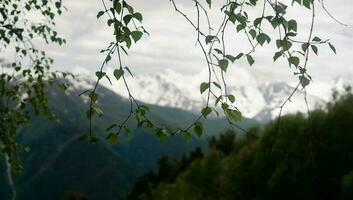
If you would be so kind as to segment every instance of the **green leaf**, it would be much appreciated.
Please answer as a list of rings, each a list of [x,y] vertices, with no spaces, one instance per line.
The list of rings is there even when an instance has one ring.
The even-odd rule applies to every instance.
[[[141,31],[132,31],[131,34],[132,37],[135,42],[135,43],[139,40],[140,40],[143,34]]]
[[[288,60],[289,63],[295,65],[297,67],[299,65],[300,59],[299,58],[295,56],[291,56]]]
[[[239,53],[235,58],[237,60],[241,58],[244,54],[243,53]]]
[[[225,112],[229,107],[230,106],[226,103],[222,103],[222,108]]]
[[[273,58],[274,60],[275,61],[284,54],[280,51],[278,52],[276,52]]]
[[[255,30],[253,29],[252,28],[249,32],[249,33],[252,37],[254,40],[256,38],[256,34],[257,34]]]
[[[305,76],[299,76],[299,79],[302,86],[304,88],[308,85],[310,84],[310,79],[309,79]]]
[[[211,35],[207,35],[209,36],[206,36],[205,40],[206,44],[208,44],[212,42],[216,39],[216,36]]]
[[[122,128],[124,128],[124,130],[128,135],[128,136],[132,135],[132,133],[131,129],[127,126],[126,125]]]
[[[239,24],[239,26],[238,24],[236,28],[237,32],[239,32],[247,27],[245,26],[247,25],[241,24]]]
[[[313,51],[317,56],[318,54],[318,50],[317,46],[313,45],[311,45],[311,47]]]
[[[224,55],[223,54],[223,53],[220,49],[216,48],[212,50],[216,51],[218,54]]]
[[[286,12],[287,6],[284,4],[280,2],[279,1],[277,5],[275,5],[275,10],[277,14],[285,14]]]
[[[271,39],[269,36],[264,33],[259,33],[261,34],[258,34],[256,38],[259,44],[262,46],[265,42],[270,43]]]
[[[287,40],[283,40],[282,43],[283,51],[285,51],[289,50],[292,46],[292,42],[291,42]]]
[[[97,15],[97,19],[101,17],[103,15],[104,15],[105,12],[103,11],[99,11]]]
[[[256,27],[261,23],[263,18],[260,17],[260,18],[255,19],[254,22],[254,26]]]
[[[220,59],[222,60],[218,60],[219,67],[224,71],[225,71],[226,73],[227,69],[229,63],[227,59]]]
[[[206,107],[202,109],[201,114],[206,118],[212,111],[213,110],[209,107]]]
[[[131,20],[133,16],[129,14],[127,16],[126,14],[123,18],[123,22],[124,20],[125,25],[128,25]]]
[[[225,57],[233,63],[236,59],[237,58],[231,55],[226,55]]]
[[[124,36],[124,40],[125,42],[127,47],[130,48],[132,43],[130,38],[131,37],[127,36],[125,38]]]
[[[311,40],[317,42],[321,42],[322,41],[321,38],[317,37],[315,37]]]
[[[306,52],[310,45],[309,43],[305,43],[303,44],[302,45],[302,49],[305,53]]]
[[[103,116],[103,112],[100,108],[96,107],[93,107],[94,112],[98,114],[99,117]]]
[[[196,122],[194,125],[193,131],[194,131],[199,138],[203,135],[203,124],[200,122]]]
[[[186,132],[182,132],[182,136],[185,141],[190,142],[192,140],[192,136],[189,132],[185,131]]]
[[[229,95],[227,96],[230,102],[233,103],[235,102],[235,96],[233,95]]]
[[[110,26],[116,21],[112,19],[108,19],[110,20],[107,20],[107,25]]]
[[[280,23],[280,21],[279,17],[273,17],[273,18],[270,22],[273,28],[276,29]]]
[[[124,32],[124,34],[128,35],[131,34],[131,30],[126,26],[123,26],[122,29]]]
[[[295,32],[287,32],[286,37],[293,37],[297,36],[297,33]]]
[[[90,94],[88,95],[92,102],[95,103],[98,98],[98,97],[97,93],[93,92],[90,92],[92,93],[88,93]]]
[[[292,7],[294,4],[294,2],[296,2],[300,5],[301,5],[301,1],[303,0],[292,0]]]
[[[124,70],[120,69],[115,69],[114,71],[114,75],[117,81],[118,80],[119,80],[124,73]]]
[[[120,14],[122,10],[122,6],[120,2],[117,0],[115,0],[114,3],[114,8],[117,13]]]
[[[133,14],[134,19],[135,18],[140,22],[142,22],[143,18],[142,14],[138,12],[137,12]]]
[[[58,10],[62,5],[61,2],[55,2],[55,6]],[[43,2],[44,2],[44,1],[43,0]]]
[[[206,1],[209,6],[210,9],[211,7],[211,0],[206,0]]]
[[[256,6],[256,4],[258,0],[250,0],[250,3],[254,6]]]
[[[295,20],[291,20],[289,21],[288,22],[288,31],[294,30],[292,31],[297,32],[297,22]]]
[[[134,10],[132,6],[131,8],[130,4],[129,6],[126,1],[123,1],[123,7],[127,9],[128,9],[129,13],[134,13]]]
[[[133,75],[131,71],[128,67],[124,67],[132,77],[133,77]]]
[[[215,105],[217,105],[222,99],[222,95],[220,95],[216,100]]]
[[[210,86],[209,83],[203,82],[202,84],[201,82],[200,89],[201,94],[207,90]]]
[[[281,48],[283,44],[282,40],[278,39],[277,41],[276,39],[276,45],[279,50]]]
[[[212,82],[213,84],[214,85],[219,89],[221,90],[222,88],[218,83],[214,82]]]
[[[108,75],[105,75],[106,79],[108,80],[111,85],[112,85],[112,83]]]
[[[222,89],[220,85],[216,82],[213,82],[214,85],[221,90]]]
[[[303,0],[303,4],[306,8],[311,9],[311,6],[312,0]]]
[[[140,109],[145,110],[143,111],[148,112],[149,111],[149,107],[145,105],[140,105]]]
[[[99,138],[94,134],[92,134],[88,136],[89,143],[90,142],[94,144],[97,144],[99,142]]]
[[[249,64],[251,67],[253,65],[255,61],[254,60],[252,56],[248,54],[247,53],[246,57]]]
[[[242,113],[240,111],[231,109],[226,109],[227,116],[232,120],[236,122],[238,122],[242,120]]]
[[[328,44],[332,51],[336,54],[337,52],[336,53],[336,48],[330,43],[328,43]]]
[[[108,55],[107,56],[105,60],[106,64],[107,63],[111,60],[111,55],[110,54]]]
[[[106,139],[107,140],[109,144],[117,144],[118,142],[118,135],[114,133],[112,133],[108,135]]]
[[[161,139],[164,139],[168,137],[169,135],[169,133],[167,129],[157,129],[157,133],[156,131],[158,137]]]
[[[236,20],[236,15],[235,14],[228,11],[225,11],[225,13],[227,13],[229,21],[231,21],[234,25],[235,23],[237,19]]]
[[[96,75],[98,78],[98,79],[102,79],[106,74],[105,72],[98,71],[97,70]]]
[[[147,128],[153,128],[154,126],[152,122],[151,121],[147,121],[147,125],[146,123]]]

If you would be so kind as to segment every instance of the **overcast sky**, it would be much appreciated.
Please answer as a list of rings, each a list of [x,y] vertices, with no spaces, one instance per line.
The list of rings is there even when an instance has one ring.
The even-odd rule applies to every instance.
[[[131,4],[144,15],[144,26],[150,32],[150,36],[144,36],[142,41],[131,49],[130,57],[124,58],[125,63],[131,68],[134,73],[152,73],[166,69],[171,69],[188,74],[197,73],[206,67],[199,48],[195,44],[196,35],[191,26],[178,14],[174,10],[169,0],[150,0],[146,1],[132,0]],[[104,18],[99,20],[96,19],[97,12],[102,9],[101,1],[85,0],[64,0],[64,4],[69,10],[59,18],[57,25],[58,32],[62,34],[67,40],[67,45],[60,47],[45,47],[55,59],[55,67],[61,69],[71,69],[75,67],[85,68],[91,71],[96,71],[105,57],[98,51],[106,47],[113,38],[111,30],[106,27]],[[353,0],[325,0],[326,7],[336,18],[349,25],[343,26],[338,24],[334,21],[318,7],[317,18],[314,32],[317,36],[330,39],[337,49],[337,55],[332,54],[328,47],[319,48],[319,57],[313,57],[308,68],[315,81],[328,81],[340,75],[349,76],[353,74]],[[251,67],[242,61],[230,66],[244,68],[249,70],[257,77],[262,80],[272,79],[285,81],[296,80],[293,74],[283,62],[273,63],[272,58],[274,50],[270,45],[258,50],[255,55],[256,63]],[[290,14],[299,21],[299,32],[307,33],[310,22],[310,11],[296,6]],[[179,5],[189,13],[191,17],[195,16],[194,7],[190,0],[175,0]],[[243,40],[232,40],[229,45],[240,46],[249,45]]]

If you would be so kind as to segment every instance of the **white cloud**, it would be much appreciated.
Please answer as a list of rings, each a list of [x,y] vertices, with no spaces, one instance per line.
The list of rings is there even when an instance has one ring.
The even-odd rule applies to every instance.
[[[164,69],[172,69],[182,73],[197,73],[206,67],[201,51],[195,44],[196,36],[192,27],[187,23],[183,17],[176,13],[170,1],[166,0],[143,1],[133,0],[131,4],[144,14],[144,25],[151,35],[144,37],[142,41],[131,49],[130,56],[124,58],[125,64],[131,68],[134,73],[148,72],[149,73],[158,72]],[[55,59],[55,68],[70,70],[74,66],[83,66],[89,70],[96,71],[105,57],[98,51],[106,47],[113,38],[111,29],[107,28],[104,19],[96,20],[96,14],[102,7],[99,1],[75,0],[68,0],[64,2],[68,10],[58,21],[58,31],[67,38],[68,44],[62,47],[49,46],[48,51]],[[316,82],[328,81],[342,74],[353,74],[352,64],[353,60],[352,52],[353,42],[353,2],[349,0],[326,0],[326,6],[335,17],[348,24],[348,27],[341,26],[333,21],[322,9],[318,8],[315,33],[323,38],[330,38],[337,49],[338,55],[334,56],[328,48],[320,48],[319,57],[313,57],[308,68]],[[253,67],[249,68],[244,60],[232,66],[246,68],[254,73],[254,76],[263,81],[274,79],[278,81],[297,81],[291,70],[284,62],[272,63],[273,50],[269,46],[258,49],[255,55],[256,62]],[[310,22],[310,11],[301,9],[297,6],[289,14],[299,20],[301,31],[308,29]],[[180,0],[177,3],[184,9],[191,18],[195,18],[195,14],[192,1]],[[240,48],[248,47],[247,41],[240,38],[227,44],[235,52]],[[108,67],[115,67],[113,63]],[[216,20],[211,22],[221,19],[216,16]],[[283,2],[292,2],[287,0]]]

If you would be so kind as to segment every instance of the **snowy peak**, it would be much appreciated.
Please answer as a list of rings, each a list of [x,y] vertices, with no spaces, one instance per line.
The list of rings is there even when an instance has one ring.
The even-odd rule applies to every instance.
[[[149,104],[153,104],[161,106],[174,107],[199,113],[201,109],[205,106],[206,97],[200,94],[199,88],[200,82],[207,82],[208,71],[201,71],[200,73],[189,75],[182,74],[171,70],[166,70],[161,72],[148,74],[139,74],[133,77],[127,77],[129,88],[133,95],[139,100]],[[272,119],[278,115],[280,105],[290,96],[295,87],[285,82],[271,82],[261,83],[247,70],[241,68],[233,69],[227,73],[229,77],[225,77],[227,82],[227,92],[234,95],[236,99],[235,105],[240,109],[245,117],[261,120],[267,120]],[[308,89],[307,98],[309,109],[324,105],[326,101],[330,100],[327,94],[331,94],[332,88],[342,88],[347,83],[353,83],[348,79],[340,77],[329,83],[323,83],[310,85]],[[283,110],[283,114],[296,112],[298,111],[303,112],[307,112],[307,106],[304,98],[306,93],[300,89],[291,97]],[[102,85],[125,97],[128,97],[124,83],[113,80],[112,86],[108,81],[102,81]],[[91,81],[79,82],[74,81],[77,88],[88,88],[83,86],[91,85]],[[106,74],[113,75],[113,70],[109,69]],[[216,79],[220,77],[212,77]]]
[[[127,81],[131,90],[136,98],[147,103],[178,108],[195,112],[199,112],[205,105],[206,97],[201,95],[199,90],[199,86],[201,82],[207,81],[208,72],[206,71],[191,75],[187,75],[176,72],[172,70],[167,70],[152,74],[139,74],[133,77],[129,77]],[[228,93],[236,96],[236,106],[242,111],[243,115],[249,118],[266,119],[275,117],[278,114],[277,109],[282,102],[291,94],[295,88],[284,82],[269,82],[264,84],[259,82],[250,72],[242,68],[238,68],[228,72],[228,77],[226,77]],[[298,91],[293,97],[284,110],[284,113],[300,111],[305,112],[307,108],[304,99],[304,91]],[[113,85],[105,84],[105,86],[126,97],[127,95],[123,84],[114,81]],[[325,102],[320,98],[313,95],[308,95],[309,106],[313,108],[317,104],[321,105]],[[216,79],[220,77],[212,77]]]

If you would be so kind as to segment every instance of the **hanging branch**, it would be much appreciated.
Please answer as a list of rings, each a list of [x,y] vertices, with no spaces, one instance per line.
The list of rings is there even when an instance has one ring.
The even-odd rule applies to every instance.
[[[96,103],[98,96],[96,92],[99,80],[105,77],[109,79],[103,68],[110,60],[114,53],[118,53],[118,69],[114,70],[114,75],[117,80],[121,79],[127,91],[130,104],[130,111],[123,123],[113,125],[106,129],[109,131],[118,128],[116,132],[108,135],[107,139],[113,137],[114,141],[123,129],[128,129],[128,122],[134,115],[139,126],[143,125],[156,131],[159,136],[163,137],[180,133],[188,139],[192,136],[189,130],[193,129],[197,136],[201,136],[203,132],[202,118],[207,118],[213,111],[218,116],[218,108],[222,110],[231,128],[236,128],[248,133],[236,123],[242,120],[242,113],[236,106],[237,101],[234,95],[230,94],[227,88],[226,75],[229,65],[239,60],[245,58],[249,65],[253,65],[255,61],[253,54],[258,48],[275,41],[277,49],[272,59],[276,61],[280,58],[285,59],[289,67],[296,70],[295,74],[299,79],[298,83],[292,92],[279,107],[279,114],[277,118],[277,126],[279,127],[283,109],[300,87],[305,88],[311,81],[311,77],[307,71],[310,48],[316,55],[318,51],[318,45],[328,44],[332,51],[336,52],[335,47],[327,40],[323,40],[318,37],[313,37],[313,32],[315,9],[313,0],[294,1],[292,5],[296,2],[300,5],[313,11],[312,22],[307,41],[296,40],[298,25],[295,19],[287,19],[286,13],[289,6],[276,0],[240,0],[226,0],[220,10],[223,18],[216,30],[212,28],[210,11],[213,4],[211,0],[202,1],[193,0],[196,18],[192,18],[179,8],[175,0],[169,0],[174,10],[186,20],[196,32],[196,45],[201,49],[208,72],[207,81],[200,83],[200,93],[206,96],[206,102],[200,114],[185,128],[172,131],[157,126],[147,117],[148,107],[139,103],[132,94],[126,81],[124,71],[131,73],[129,69],[123,67],[121,55],[121,50],[126,54],[132,43],[131,37],[136,43],[147,31],[136,23],[142,23],[142,15],[134,10],[126,1],[113,0],[110,7],[102,0],[104,10],[98,13],[98,18],[104,15],[108,16],[107,22],[109,26],[114,25],[114,34],[116,39],[104,52],[108,52],[106,59],[97,75],[97,82],[90,94],[90,107],[88,111],[90,122],[90,132],[89,137],[93,136],[93,143],[98,140],[92,133],[92,117],[95,112],[102,116],[102,111],[98,109]],[[243,35],[249,42],[250,50],[243,52],[239,49],[235,50],[237,54],[233,55],[234,50],[229,48],[227,44],[234,36]],[[274,30],[278,29],[278,38],[273,40],[263,27],[263,21],[268,21]],[[252,18],[248,15],[248,11],[254,9],[261,5],[261,14]],[[278,135],[274,135],[269,153],[269,158]],[[204,26],[203,21],[206,21],[206,31],[202,30]],[[235,30],[229,34],[226,30]],[[272,11],[274,15],[266,15]],[[129,27],[134,28],[132,32]],[[210,104],[214,101],[215,105]]]

